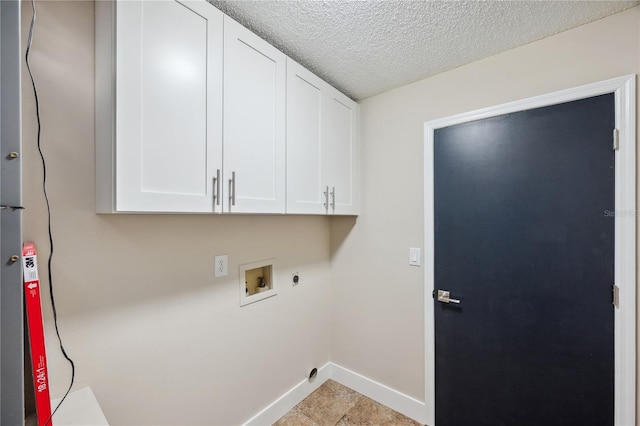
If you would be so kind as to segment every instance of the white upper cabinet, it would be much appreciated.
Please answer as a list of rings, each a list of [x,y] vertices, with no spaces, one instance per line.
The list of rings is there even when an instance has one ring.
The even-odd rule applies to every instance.
[[[326,189],[322,167],[322,127],[325,101],[326,83],[306,69],[288,58],[287,66],[287,213],[310,214],[326,214],[328,207]]]
[[[285,213],[285,126],[286,58],[284,54],[230,18],[225,16],[224,21],[224,174],[226,211],[241,213]]]
[[[358,120],[358,104],[340,93],[325,82],[289,58],[287,62],[287,213],[306,214],[327,214],[354,215],[358,214],[357,196]]]
[[[358,105],[204,0],[96,1],[96,203],[98,213],[132,212],[171,213],[358,214]]]
[[[96,2],[96,70],[97,206],[99,212],[211,212],[220,210],[219,200],[213,200],[220,183],[215,181],[222,166],[222,84],[223,14],[205,1],[169,1]]]
[[[323,115],[322,163],[323,173],[326,178],[325,183],[329,190],[329,213],[340,215],[358,215],[359,173],[358,169],[359,157],[359,105],[355,102],[332,87],[329,87],[327,91],[326,109]]]

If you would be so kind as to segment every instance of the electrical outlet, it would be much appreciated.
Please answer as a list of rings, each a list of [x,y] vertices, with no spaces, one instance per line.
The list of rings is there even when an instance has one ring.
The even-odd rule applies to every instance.
[[[224,277],[228,275],[228,255],[218,255],[220,256],[215,256],[215,272],[214,276],[217,278],[220,277]]]

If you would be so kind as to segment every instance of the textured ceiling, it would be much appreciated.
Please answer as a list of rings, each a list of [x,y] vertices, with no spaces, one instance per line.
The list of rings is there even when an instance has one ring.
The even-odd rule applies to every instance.
[[[331,1],[311,0],[208,0],[214,5],[252,30],[291,57],[354,99],[359,100],[557,33],[610,15],[639,4],[640,1],[466,1],[388,0]]]

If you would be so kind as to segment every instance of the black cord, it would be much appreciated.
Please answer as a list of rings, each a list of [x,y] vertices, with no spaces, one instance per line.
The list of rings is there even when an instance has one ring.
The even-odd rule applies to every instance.
[[[47,210],[48,232],[50,250],[48,258],[48,274],[50,298],[56,334],[58,339],[61,352],[71,367],[71,381],[66,392],[44,425],[50,425],[53,416],[69,394],[74,382],[75,376],[75,365],[72,359],[68,355],[63,344],[58,327],[57,313],[53,289],[52,268],[52,262],[54,250],[51,222],[51,211],[46,186],[46,181],[47,175],[45,158],[41,146],[41,127],[39,101],[36,86],[29,62],[29,55],[33,38],[33,34],[36,18],[36,11],[35,0],[31,0],[32,8],[33,12],[30,26],[25,58],[26,65],[30,78],[34,92],[37,127],[37,147],[42,162],[43,174],[43,192],[46,203]]]

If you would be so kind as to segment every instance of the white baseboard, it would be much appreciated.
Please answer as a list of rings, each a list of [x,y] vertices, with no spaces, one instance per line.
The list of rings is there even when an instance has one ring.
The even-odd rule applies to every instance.
[[[316,377],[311,381],[305,379],[296,385],[253,417],[243,424],[243,426],[264,425],[271,425],[292,409],[331,377],[332,363],[327,363],[319,368]]]
[[[389,387],[336,364],[331,363],[332,379],[337,382],[354,390],[422,424],[426,424],[426,407],[425,403],[411,397]]]
[[[316,378],[311,382],[305,379],[292,388],[245,423],[243,426],[264,425],[271,425],[279,419],[329,379],[333,380],[358,392],[422,424],[426,424],[426,407],[424,403],[391,388],[338,365],[328,362],[318,370]]]

